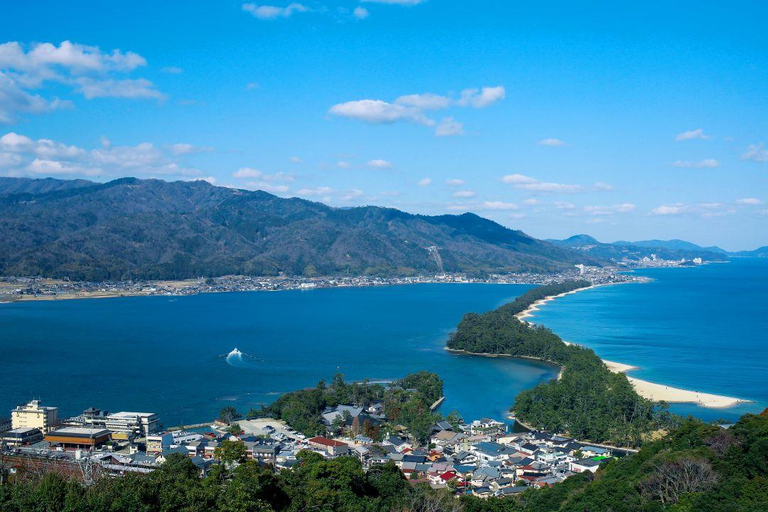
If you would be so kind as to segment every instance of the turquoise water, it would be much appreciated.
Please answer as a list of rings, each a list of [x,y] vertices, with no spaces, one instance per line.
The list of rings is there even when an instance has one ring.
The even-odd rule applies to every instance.
[[[232,404],[242,411],[273,400],[281,393],[313,385],[340,372],[348,379],[395,379],[418,370],[436,371],[444,380],[447,399],[440,409],[446,414],[455,408],[468,419],[490,416],[501,419],[518,392],[557,375],[553,367],[539,362],[452,355],[444,350],[446,338],[465,312],[490,310],[531,288],[524,285],[433,284],[423,285],[302,291],[211,294],[183,297],[146,297],[1,304],[0,314],[0,416],[7,415],[13,406],[39,396],[46,404],[59,406],[63,414],[75,414],[90,406],[111,410],[157,411],[166,426],[214,419],[222,406]],[[245,354],[242,358],[223,357],[236,347]]]
[[[707,419],[733,419],[746,412],[758,412],[768,406],[768,289],[768,259],[734,259],[731,263],[688,268],[642,270],[636,273],[655,279],[650,283],[600,287],[563,297],[549,303],[529,320],[546,325],[566,340],[588,346],[604,359],[640,366],[629,375],[643,379],[682,388],[748,399],[755,402],[726,409],[708,409],[693,405],[673,405],[674,411]]]

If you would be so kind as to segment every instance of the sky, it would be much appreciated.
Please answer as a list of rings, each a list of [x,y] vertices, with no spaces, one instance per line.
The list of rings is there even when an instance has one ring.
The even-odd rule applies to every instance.
[[[562,238],[586,232],[602,241],[678,238],[735,251],[768,245],[768,3],[758,1],[636,2],[523,2],[424,0],[337,0],[253,3],[222,0],[198,1],[67,1],[7,2],[0,17],[0,175],[106,181],[125,176],[179,180],[204,179],[217,185],[264,190],[283,197],[301,197],[339,207],[378,205],[431,215],[471,211],[539,238]]]

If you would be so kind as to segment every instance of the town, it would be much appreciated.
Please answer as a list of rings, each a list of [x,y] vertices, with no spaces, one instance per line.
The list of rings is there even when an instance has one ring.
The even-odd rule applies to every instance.
[[[627,273],[626,268],[592,267],[577,265],[571,270],[555,273],[516,273],[492,274],[482,277],[459,273],[445,273],[399,277],[359,276],[296,277],[292,276],[228,276],[179,281],[143,281],[89,282],[47,279],[38,277],[0,277],[0,302],[23,300],[44,300],[117,297],[126,296],[179,296],[209,293],[261,291],[302,290],[343,287],[361,287],[437,283],[533,284],[540,285],[558,283],[575,279],[587,279],[596,285],[603,284],[646,282],[648,278]],[[649,260],[642,265],[677,266],[689,264],[678,261]]]
[[[488,417],[466,423],[453,413],[432,426],[427,443],[418,443],[404,426],[387,422],[387,410],[381,401],[362,405],[341,405],[326,409],[319,419],[326,428],[325,434],[309,437],[295,430],[284,421],[270,418],[242,419],[233,408],[224,408],[220,418],[211,423],[161,431],[157,414],[140,412],[108,412],[91,407],[75,417],[60,419],[58,407],[44,406],[40,400],[32,400],[11,410],[11,419],[0,420],[1,455],[2,469],[12,474],[56,472],[90,483],[100,476],[118,476],[130,473],[146,474],[156,470],[174,453],[188,457],[203,477],[216,464],[239,464],[251,459],[276,472],[292,468],[300,451],[316,452],[325,458],[352,457],[359,459],[365,471],[378,464],[394,463],[411,483],[426,483],[434,489],[449,489],[458,495],[469,494],[482,497],[515,495],[529,488],[548,487],[576,473],[596,471],[600,465],[616,456],[622,456],[632,451],[582,443],[568,437],[541,431],[511,432],[506,423]]]

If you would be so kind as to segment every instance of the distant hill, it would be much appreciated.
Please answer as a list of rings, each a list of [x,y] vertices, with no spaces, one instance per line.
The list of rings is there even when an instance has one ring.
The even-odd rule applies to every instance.
[[[216,187],[202,181],[180,182],[126,178],[102,184],[85,181],[6,179],[0,180],[0,275],[36,275],[89,280],[170,279],[233,274],[259,275],[292,274],[403,274],[438,271],[438,260],[445,271],[478,272],[529,271],[541,272],[556,271],[581,263],[600,265],[601,258],[552,245],[473,214],[432,216],[414,215],[390,208],[366,207],[339,209],[297,198],[285,199],[263,192]],[[430,248],[436,246],[439,259]]]
[[[698,257],[705,261],[723,261],[728,259],[728,252],[718,248],[703,248],[697,245],[680,240],[663,241],[659,240],[653,240],[637,242],[620,241],[612,243],[603,243],[588,235],[580,234],[568,238],[564,240],[547,240],[559,246],[583,252],[593,257],[614,262],[629,261],[637,261],[655,254],[658,258],[669,260],[692,259]]]
[[[757,249],[750,251],[741,251],[730,253],[732,257],[740,257],[763,258],[768,258],[768,246],[764,246]]]
[[[637,247],[652,248],[661,248],[670,250],[689,251],[702,251],[718,253],[728,255],[729,252],[719,247],[715,246],[703,247],[693,243],[677,239],[671,240],[651,240],[630,242],[628,241],[621,241],[613,242],[613,245],[628,245]]]

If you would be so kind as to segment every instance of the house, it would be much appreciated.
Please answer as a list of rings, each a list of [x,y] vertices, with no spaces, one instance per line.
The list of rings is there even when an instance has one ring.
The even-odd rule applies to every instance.
[[[394,436],[389,436],[381,443],[385,445],[390,445],[394,447],[397,451],[401,453],[407,449],[412,449],[412,445],[404,439]]]
[[[468,465],[475,464],[478,462],[478,456],[474,453],[462,451],[452,456],[454,464]]]
[[[485,417],[478,420],[473,421],[471,425],[473,431],[478,430],[501,429],[506,430],[506,425],[502,422],[489,418]]]
[[[511,496],[524,492],[528,488],[525,486],[514,486],[512,487],[504,487],[495,492],[494,495],[498,497]]]
[[[329,409],[322,413],[321,418],[323,422],[326,426],[331,426],[336,421],[342,421],[345,426],[348,422],[351,426],[351,421],[363,412],[363,408],[356,406],[340,405],[333,409]]]
[[[591,457],[593,458],[588,458],[576,460],[569,463],[569,470],[575,473],[581,473],[585,471],[589,471],[595,473],[601,464],[608,460],[612,457]]]
[[[611,451],[608,449],[589,445],[585,445],[580,448],[580,450],[584,457],[596,457],[611,456]]]
[[[446,429],[447,430],[442,430],[436,433],[431,436],[430,441],[437,446],[453,446],[457,444],[467,436],[461,433],[457,433]]]
[[[349,453],[349,447],[346,443],[320,436],[319,436],[308,439],[308,444],[312,447],[324,451],[330,456],[344,455]]]
[[[437,433],[441,431],[448,430],[453,430],[453,428],[450,423],[444,420],[442,420],[438,422],[432,427],[432,429],[431,433]]]
[[[477,456],[479,460],[490,461],[501,461],[507,458],[516,452],[512,449],[506,446],[493,442],[482,442],[473,446],[472,450]]]
[[[479,497],[483,498],[487,498],[493,496],[493,492],[491,488],[487,486],[481,486],[483,487],[479,487],[472,490],[472,494]]]

